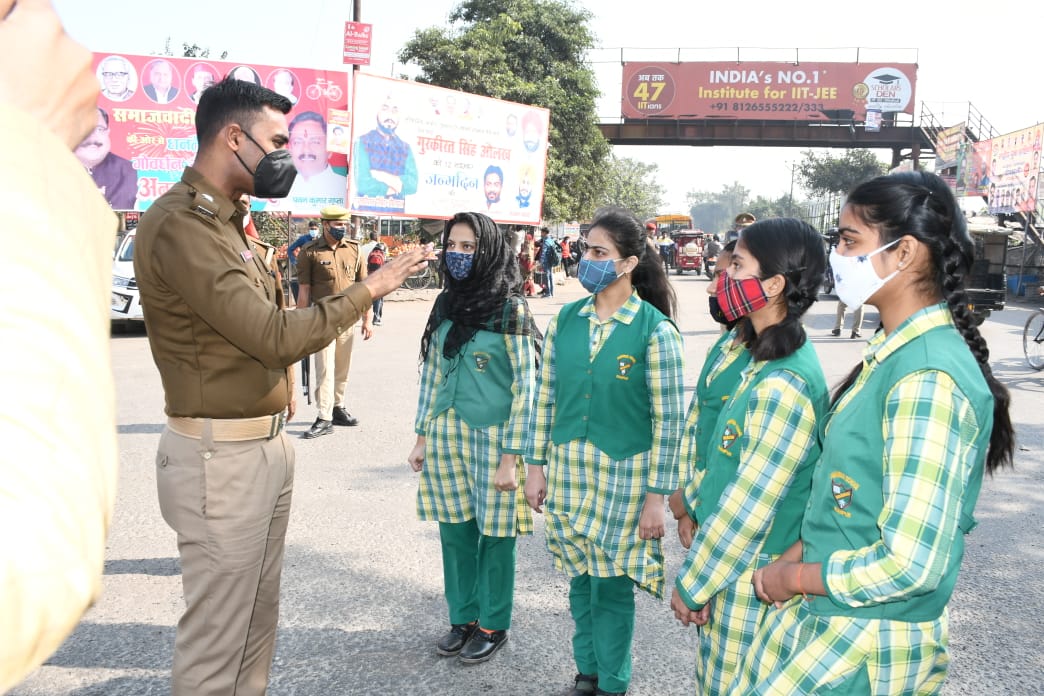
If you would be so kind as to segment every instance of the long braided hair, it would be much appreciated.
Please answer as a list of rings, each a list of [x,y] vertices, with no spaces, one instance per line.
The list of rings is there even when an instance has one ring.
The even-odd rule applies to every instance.
[[[522,280],[512,239],[500,229],[494,221],[484,214],[473,212],[460,212],[447,221],[443,233],[443,249],[447,245],[452,227],[462,223],[468,225],[476,235],[476,246],[470,276],[460,281],[449,275],[444,253],[440,261],[440,272],[445,284],[444,289],[436,299],[422,335],[420,350],[421,361],[427,358],[433,336],[441,323],[448,318],[452,323],[443,346],[443,356],[453,359],[480,329],[500,333],[533,336],[539,353],[541,336],[522,293]]]
[[[769,218],[755,223],[743,229],[739,241],[759,264],[762,279],[779,274],[784,278],[785,284],[782,296],[785,303],[785,314],[782,320],[757,334],[751,321],[745,318],[740,321],[738,336],[756,361],[781,359],[792,354],[806,342],[806,333],[800,319],[816,300],[826,265],[826,256],[822,239],[818,232],[806,222],[793,218]]]
[[[994,418],[985,470],[991,474],[999,468],[1012,466],[1014,438],[1009,412],[1010,396],[1007,388],[996,379],[989,364],[989,349],[968,308],[965,283],[973,262],[974,248],[964,217],[951,190],[941,178],[931,173],[915,171],[877,177],[858,186],[849,194],[846,205],[865,223],[879,231],[881,246],[909,234],[930,249],[932,272],[918,281],[927,295],[940,295],[947,304],[955,325],[978,364],[994,398]],[[855,380],[861,369],[860,364],[834,392],[835,403]]]

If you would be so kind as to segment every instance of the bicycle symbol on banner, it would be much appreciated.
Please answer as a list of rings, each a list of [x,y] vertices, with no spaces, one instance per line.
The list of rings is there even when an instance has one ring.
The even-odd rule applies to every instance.
[[[325,78],[317,77],[315,83],[309,86],[305,89],[305,93],[308,98],[312,100],[317,100],[323,97],[331,101],[337,102],[341,99],[344,93],[340,86],[333,81]]]

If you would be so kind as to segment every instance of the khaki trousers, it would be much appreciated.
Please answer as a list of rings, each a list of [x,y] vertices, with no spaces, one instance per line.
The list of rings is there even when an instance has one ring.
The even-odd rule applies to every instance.
[[[316,371],[316,389],[314,395],[317,406],[319,419],[331,420],[334,406],[344,406],[344,399],[347,386],[355,333],[355,325],[336,338],[315,355]]]
[[[186,609],[177,626],[173,663],[172,696],[262,696],[266,690],[275,643],[281,573],[294,476],[294,453],[285,432],[270,440],[261,439],[242,442],[213,442],[207,421],[201,439],[185,437],[166,429],[161,438],[157,458],[157,479],[160,509],[166,522],[177,533]]]
[[[839,300],[837,304],[836,315],[836,320],[834,329],[840,331],[843,327],[843,322],[844,316],[848,308],[847,305]],[[853,312],[853,322],[852,331],[859,331],[862,324],[865,304],[860,306]]]

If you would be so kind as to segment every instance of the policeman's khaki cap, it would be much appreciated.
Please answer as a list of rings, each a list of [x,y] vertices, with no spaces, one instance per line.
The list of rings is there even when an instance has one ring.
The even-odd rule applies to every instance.
[[[756,221],[756,217],[752,214],[748,212],[743,212],[736,216],[734,222],[738,225],[748,225],[752,224]]]
[[[329,205],[322,208],[320,212],[321,219],[326,220],[348,220],[350,217],[350,212],[345,208],[339,205]]]

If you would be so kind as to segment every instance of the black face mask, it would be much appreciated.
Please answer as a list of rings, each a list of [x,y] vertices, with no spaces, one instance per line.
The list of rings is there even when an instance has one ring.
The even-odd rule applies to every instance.
[[[709,296],[709,312],[712,318],[718,323],[724,325],[727,329],[731,330],[737,322],[732,322],[728,321],[720,307],[716,296]]]
[[[291,153],[285,149],[277,149],[265,154],[252,172],[236,151],[236,157],[248,172],[254,177],[254,188],[253,195],[262,198],[284,198],[288,195],[297,176],[297,170],[293,163]],[[243,134],[264,153],[264,148],[244,129]]]
[[[331,226],[327,231],[334,240],[338,242],[342,241],[346,235],[347,228],[343,226]]]

